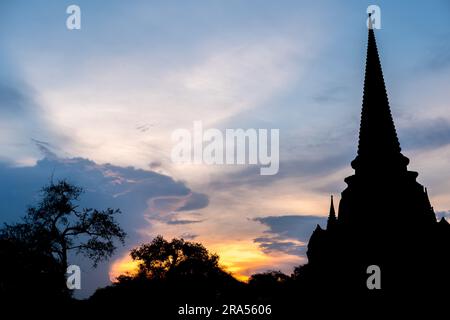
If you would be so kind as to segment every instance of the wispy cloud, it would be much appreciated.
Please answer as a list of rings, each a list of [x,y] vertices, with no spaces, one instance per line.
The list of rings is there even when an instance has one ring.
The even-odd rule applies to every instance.
[[[305,257],[308,240],[317,224],[322,225],[327,221],[325,217],[306,215],[286,215],[284,216],[273,216],[258,218],[254,219],[270,228],[264,232],[266,236],[255,238],[254,240],[264,251],[269,252],[278,251]]]
[[[407,128],[401,128],[400,132],[404,138],[402,141],[402,145],[407,149],[435,149],[446,145],[450,143],[450,120],[443,118],[436,118],[434,119],[424,120],[411,123]]]

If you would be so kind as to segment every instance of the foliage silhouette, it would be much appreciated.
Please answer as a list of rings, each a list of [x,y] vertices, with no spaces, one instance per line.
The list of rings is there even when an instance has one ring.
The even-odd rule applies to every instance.
[[[178,239],[166,240],[161,236],[157,236],[151,243],[141,245],[130,252],[132,259],[139,262],[139,270],[133,275],[125,275],[119,276],[113,285],[99,290],[92,296],[91,302],[96,305],[105,305],[115,301],[125,304],[133,304],[139,301],[151,301],[155,305],[168,305],[172,306],[184,303],[217,303],[230,300],[244,294],[245,285],[237,280],[230,274],[224,271],[219,264],[219,257],[211,253],[201,244]]]
[[[67,298],[67,292],[64,287],[65,281],[64,274],[62,274],[58,262],[52,255],[47,252],[38,250],[31,248],[25,243],[8,239],[0,239],[0,280],[0,300],[6,305],[19,301],[24,303],[34,301],[39,304],[61,302]],[[52,301],[45,301],[50,298]]]
[[[8,261],[14,266],[14,270],[8,270],[20,274],[27,279],[32,278],[37,274],[36,278],[38,282],[45,275],[52,275],[57,279],[58,287],[53,293],[58,295],[62,292],[68,294],[65,285],[64,277],[68,264],[68,253],[73,250],[78,254],[83,254],[91,260],[94,266],[100,261],[110,257],[116,249],[114,241],[118,240],[123,243],[126,234],[113,218],[120,210],[107,209],[102,211],[89,208],[79,209],[78,201],[83,191],[81,188],[62,180],[56,183],[52,182],[41,190],[41,198],[37,206],[29,208],[27,214],[20,223],[11,225],[7,224],[0,230],[1,248],[1,261]],[[10,288],[8,277],[10,273],[4,271],[0,274],[3,291],[7,293]],[[41,287],[50,288],[43,283]]]
[[[183,239],[174,239],[169,242],[161,236],[157,236],[150,244],[144,244],[139,247],[132,250],[130,254],[133,260],[139,261],[139,272],[143,275],[150,279],[161,279],[175,277],[208,277],[210,272],[221,272],[218,262],[219,258],[216,254],[210,254],[206,248],[202,244],[186,241]]]
[[[284,299],[287,294],[291,289],[292,285],[292,278],[285,274],[280,271],[273,270],[268,272],[259,273],[251,275],[248,281],[249,292],[250,296],[256,300],[261,303],[270,303],[279,302]]]

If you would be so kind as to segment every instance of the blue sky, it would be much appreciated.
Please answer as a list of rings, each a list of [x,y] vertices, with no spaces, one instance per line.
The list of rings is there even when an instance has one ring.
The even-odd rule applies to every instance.
[[[327,214],[330,194],[338,195],[345,188],[344,177],[352,173],[349,163],[355,155],[361,103],[367,32],[365,25],[367,5],[380,5],[382,28],[376,34],[391,106],[404,153],[411,159],[410,169],[420,172],[419,181],[427,187],[436,211],[447,212],[450,208],[449,190],[450,118],[448,99],[450,95],[450,4],[445,1],[416,2],[400,1],[210,1],[2,1],[0,5],[0,160],[1,220],[13,222],[36,198],[37,192],[54,171],[56,177],[68,177],[86,188],[85,203],[97,207],[118,206],[124,211],[121,220],[130,235],[126,244],[111,261],[100,266],[98,271],[85,270],[89,281],[83,294],[88,295],[96,286],[108,284],[107,273],[116,274],[126,266],[128,249],[161,233],[167,237],[182,236],[200,241],[221,255],[223,264],[232,272],[243,276],[266,269],[281,269],[287,273],[296,265],[305,261],[303,248],[314,226]],[[274,176],[260,176],[258,167],[250,166],[176,165],[170,161],[171,132],[178,128],[190,128],[197,119],[209,128],[280,128],[280,172]],[[82,30],[68,31],[65,26],[67,5],[80,5],[82,16]]]

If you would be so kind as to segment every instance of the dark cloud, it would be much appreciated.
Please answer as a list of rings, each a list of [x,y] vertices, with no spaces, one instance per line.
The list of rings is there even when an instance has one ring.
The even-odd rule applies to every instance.
[[[0,207],[1,217],[0,222],[14,223],[25,214],[27,207],[36,203],[39,196],[39,190],[52,179],[56,180],[64,178],[84,188],[85,192],[82,197],[80,206],[104,209],[109,207],[122,209],[122,214],[117,218],[120,224],[128,234],[127,244],[133,245],[142,241],[137,231],[145,226],[148,222],[144,216],[144,212],[148,215],[148,200],[154,198],[185,198],[195,193],[184,184],[169,177],[155,172],[128,167],[122,167],[109,164],[98,164],[90,160],[82,158],[58,158],[54,155],[38,161],[34,166],[24,167],[14,167],[4,163],[0,163]],[[85,259],[72,257],[71,263],[79,264],[84,271],[83,286],[82,292],[76,292],[81,296],[85,296],[93,292],[97,287],[106,285],[109,281],[108,276],[109,262],[102,263],[96,270],[92,270]],[[44,154],[49,155],[51,146],[44,141],[33,141],[44,150]],[[128,247],[121,247],[116,256],[122,256]],[[172,224],[182,224],[188,220],[180,218],[180,220],[172,221]],[[196,207],[200,208],[200,202],[196,201]],[[190,239],[195,238],[192,234]],[[183,214],[179,212],[177,216]]]
[[[56,153],[51,150],[53,147],[50,143],[32,138],[32,143],[33,141],[41,153],[42,154],[48,159],[56,159],[57,157]]]
[[[307,215],[302,216],[298,215],[287,215],[283,216],[272,216],[253,219],[269,227],[264,236],[254,239],[254,242],[258,244],[263,251],[268,253],[277,251],[300,256],[305,256],[306,250],[306,245],[311,235],[317,224],[324,226],[326,221],[326,217]]]
[[[262,237],[254,239],[254,240],[265,253],[277,252],[283,252],[289,254],[300,256],[305,256],[306,252],[306,246],[302,244],[296,242],[283,240],[282,237]]]
[[[330,174],[338,170],[344,166],[349,165],[349,161],[351,160],[354,155],[350,152],[340,152],[336,154],[324,154],[323,156],[312,159],[305,159],[293,160],[287,161],[283,163],[283,168],[280,163],[280,177],[289,177],[296,176],[300,178],[306,178],[316,176],[318,175],[323,176]]]
[[[179,236],[185,240],[193,240],[199,236],[196,234],[188,233],[184,233]]]
[[[447,119],[440,118],[423,121],[404,128],[399,128],[399,134],[402,146],[406,149],[430,149],[444,146],[450,143],[450,123]]]
[[[57,141],[62,144],[67,144],[73,139],[65,133],[60,132],[50,124],[44,111],[45,110],[39,102],[39,95],[35,90],[20,74],[20,70],[16,69],[13,62],[9,58],[4,56],[0,52],[0,68],[2,71],[0,75],[0,124],[4,132],[4,138],[6,135],[10,139],[1,141],[3,146],[9,153],[4,152],[2,156],[7,158],[11,157],[11,150],[15,150],[19,153],[23,150],[23,146],[29,144],[32,137],[38,139],[30,142],[36,144],[39,148],[44,145],[41,140],[48,140]],[[20,150],[16,150],[17,146],[21,146]]]
[[[209,198],[206,194],[196,193],[194,192],[188,199],[185,205],[177,210],[178,211],[187,211],[199,209],[206,207],[209,203]]]
[[[141,132],[144,133],[148,131],[152,128],[156,127],[159,124],[155,123],[145,123],[136,126],[136,129]]]
[[[349,88],[339,85],[333,85],[331,86],[324,86],[322,87],[320,92],[313,96],[313,100],[321,105],[325,103],[333,103],[342,102],[344,99],[345,95],[348,91]]]
[[[11,117],[29,115],[39,115],[39,106],[36,100],[36,93],[32,87],[24,80],[19,71],[9,58],[0,53],[0,67],[2,71],[0,75],[0,114],[3,116],[7,116]]]
[[[0,105],[0,109],[3,115],[8,115],[20,113],[25,111],[34,104],[33,100],[27,92],[25,86],[22,91],[21,88],[16,86],[12,83],[8,84],[0,82],[0,99],[1,103]]]
[[[153,161],[150,163],[149,164],[150,169],[157,169],[161,167],[162,167],[162,162],[158,161]]]
[[[339,127],[334,126],[321,133],[308,134],[308,136],[300,136],[281,133],[280,140],[280,157],[279,170],[277,174],[264,176],[260,174],[261,165],[249,165],[241,166],[240,169],[227,174],[226,176],[220,175],[212,179],[211,187],[217,189],[228,189],[238,186],[240,187],[245,186],[254,187],[270,185],[281,180],[295,178],[300,181],[307,181],[319,177],[325,177],[345,167],[350,167],[350,163],[356,155],[356,151],[358,138],[357,129],[358,125],[351,125],[345,124]],[[337,190],[327,190],[326,193],[334,192]]]
[[[346,166],[350,166],[350,163],[354,156],[352,152],[347,150],[349,152],[341,152],[334,154],[324,154],[323,156],[311,159],[302,158],[289,160],[280,162],[279,172],[275,175],[270,175],[264,176],[260,175],[260,165],[247,166],[236,172],[228,174],[226,177],[221,177],[210,184],[215,188],[231,188],[234,186],[248,186],[253,187],[270,185],[277,181],[288,178],[298,178],[299,181],[304,180],[311,179],[315,177],[328,175]],[[328,189],[327,193],[332,192]]]
[[[330,133],[316,139],[310,139],[316,143],[305,143],[301,141],[297,147],[293,141],[284,142],[290,146],[288,150],[280,150],[280,160],[279,171],[276,175],[268,176],[260,176],[260,165],[251,165],[243,166],[242,169],[219,177],[211,183],[211,187],[219,189],[228,189],[237,186],[248,186],[252,187],[265,186],[287,178],[296,178],[300,181],[326,176],[346,167],[350,169],[350,164],[356,155],[358,140],[356,133],[347,129],[340,133]],[[409,125],[398,128],[399,139],[403,149],[432,149],[450,144],[450,121],[442,118],[413,122]],[[322,186],[315,186],[314,191],[332,193],[341,190],[344,186],[341,179]],[[295,153],[299,156],[294,158]]]
[[[177,219],[173,220],[169,220],[165,223],[172,225],[179,225],[190,224],[199,223],[203,221],[204,220],[188,220]]]

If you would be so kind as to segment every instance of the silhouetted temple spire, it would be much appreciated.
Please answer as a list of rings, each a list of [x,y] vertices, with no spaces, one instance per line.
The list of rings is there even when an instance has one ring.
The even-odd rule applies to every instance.
[[[333,200],[333,195],[331,195],[331,201],[329,214],[327,224],[327,229],[328,229],[335,224],[337,219],[336,218],[335,210]]]
[[[351,163],[356,173],[345,178],[347,186],[340,196],[337,218],[332,197],[326,230],[317,226],[309,239],[307,252],[308,264],[301,269],[303,280],[309,293],[314,293],[316,298],[324,298],[324,294],[328,295],[327,300],[344,297],[340,306],[354,307],[356,300],[360,298],[369,304],[390,302],[398,296],[409,297],[416,301],[418,294],[426,298],[432,293],[447,292],[450,285],[450,280],[445,271],[450,269],[450,220],[442,219],[438,223],[426,189],[416,179],[418,174],[407,169],[409,160],[402,155],[389,105],[372,24],[369,16],[369,26],[364,88],[358,151],[357,158]],[[372,290],[368,285],[366,271],[370,265],[380,266],[382,290]],[[415,266],[410,268],[404,266]]]
[[[381,166],[384,171],[387,167],[400,166],[404,167],[408,164],[409,160],[401,154],[401,150],[395,127],[391,113],[380,61],[376,43],[374,31],[372,27],[371,19],[369,14],[369,26],[367,52],[365,74],[363,98],[359,137],[358,154],[351,166],[356,170],[365,171],[376,171]]]

